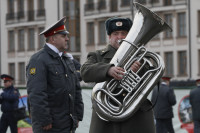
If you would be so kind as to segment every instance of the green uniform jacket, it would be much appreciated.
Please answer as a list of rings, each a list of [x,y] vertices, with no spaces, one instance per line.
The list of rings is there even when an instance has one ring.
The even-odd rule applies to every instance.
[[[129,119],[122,122],[117,122],[105,121],[101,119],[96,115],[95,110],[93,110],[91,123],[90,126],[90,133],[155,133],[155,130],[153,118],[153,113],[151,107],[151,103],[149,100],[145,100],[140,109]],[[82,65],[81,69],[81,73],[82,79],[86,82],[96,82],[96,83],[105,81],[110,79],[112,78],[107,75],[107,73],[110,67],[115,65],[109,63],[114,55],[116,51],[117,50],[110,45],[108,45],[105,49],[96,51],[97,52],[90,52],[87,57],[87,61]]]

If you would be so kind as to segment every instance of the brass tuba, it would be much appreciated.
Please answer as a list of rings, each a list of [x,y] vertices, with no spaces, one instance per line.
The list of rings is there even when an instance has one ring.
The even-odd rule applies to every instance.
[[[121,44],[110,63],[123,68],[125,70],[125,74],[122,80],[117,80],[113,79],[109,81],[98,83],[94,86],[92,93],[92,101],[94,109],[99,117],[104,120],[111,121],[121,121],[125,120],[133,115],[137,111],[141,104],[147,97],[150,92],[163,75],[164,71],[164,63],[162,58],[158,54],[148,51],[144,46],[151,38],[160,32],[166,30],[172,30],[168,24],[167,24],[159,17],[154,13],[145,7],[138,3],[134,2],[134,6],[136,7],[137,11],[135,15],[133,24],[126,38],[120,42]],[[140,68],[137,72],[133,72],[130,68],[134,61],[138,60],[142,64]]]

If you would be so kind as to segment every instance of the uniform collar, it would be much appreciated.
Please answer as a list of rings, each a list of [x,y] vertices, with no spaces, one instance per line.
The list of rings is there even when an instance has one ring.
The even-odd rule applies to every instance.
[[[163,85],[167,85],[168,84],[164,82],[160,83]]]
[[[101,50],[100,53],[103,57],[104,54],[104,58],[112,58],[116,52],[117,50],[109,44],[110,45],[107,45],[105,49]]]
[[[61,58],[63,52],[61,52],[53,45],[49,43],[46,43],[48,47],[54,51],[54,52],[58,53]]]
[[[45,50],[51,55],[55,58],[60,57],[58,53],[57,53],[53,50],[46,44],[44,47]]]

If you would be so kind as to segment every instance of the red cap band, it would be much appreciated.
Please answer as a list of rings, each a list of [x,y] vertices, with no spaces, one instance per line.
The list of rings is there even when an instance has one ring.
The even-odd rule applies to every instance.
[[[10,78],[6,77],[4,78],[2,79],[4,80],[13,80]]]
[[[61,26],[51,30],[44,34],[45,37],[47,37],[55,34],[59,32],[67,30],[65,29],[65,25],[61,25]]]

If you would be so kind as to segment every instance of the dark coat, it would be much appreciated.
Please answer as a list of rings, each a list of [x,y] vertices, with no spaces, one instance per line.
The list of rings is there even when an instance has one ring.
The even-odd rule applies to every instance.
[[[0,132],[2,133],[6,133],[8,127],[9,125],[9,127],[13,133],[17,133],[17,121],[14,116],[14,111],[17,107],[18,109],[19,98],[19,94],[18,89],[14,88],[14,86],[11,86],[3,89],[3,93],[1,93],[0,97],[1,111],[3,112],[0,120]]]
[[[76,72],[76,70],[72,61],[69,57],[65,56],[62,57],[65,64],[64,66],[59,55],[52,50],[45,44],[44,48],[32,56],[26,70],[27,74],[27,84],[28,94],[30,105],[30,109],[32,121],[33,130],[37,133],[43,133],[42,127],[52,123],[52,129],[47,132],[50,133],[56,133],[54,132],[62,133],[66,133],[69,128],[73,126],[71,115],[72,115],[74,119],[81,121],[83,117],[83,106],[81,90],[80,84]],[[76,124],[78,123],[73,123]]]
[[[163,119],[172,118],[174,117],[173,113],[173,109],[172,106],[176,104],[176,99],[173,89],[169,88],[170,87],[164,84],[161,84],[159,88],[159,93],[157,88],[154,88],[152,95],[152,96],[151,100],[153,104],[155,103],[156,99],[157,96],[157,101],[154,107],[154,114],[156,119]]]
[[[189,96],[191,107],[192,105],[192,112],[193,120],[195,120],[200,121],[200,86],[198,86],[198,87],[190,91],[190,96]]]
[[[18,108],[19,98],[19,93],[17,89],[12,86],[11,86],[7,88],[5,88],[4,87],[3,92],[0,96],[1,111],[4,113],[9,112],[13,112],[14,110],[14,109]]]
[[[95,112],[95,110],[93,110],[91,123],[90,128],[90,133],[141,133],[154,133],[155,131],[153,119],[153,113],[151,109],[151,105],[150,101],[146,100],[142,105],[142,106],[130,119],[120,122],[113,122],[109,121],[109,122],[103,120],[99,118]],[[81,70],[81,75],[82,79],[86,82],[96,82],[96,83],[105,81],[110,79],[112,78],[107,75],[107,72],[112,65],[113,67],[113,64],[109,64],[116,51],[111,45],[108,45],[105,49],[96,51],[97,52],[92,52],[88,54],[87,61],[82,65]]]
[[[73,62],[76,69],[77,74],[79,81],[83,81],[82,80],[80,73],[81,64],[75,59],[72,59]]]

